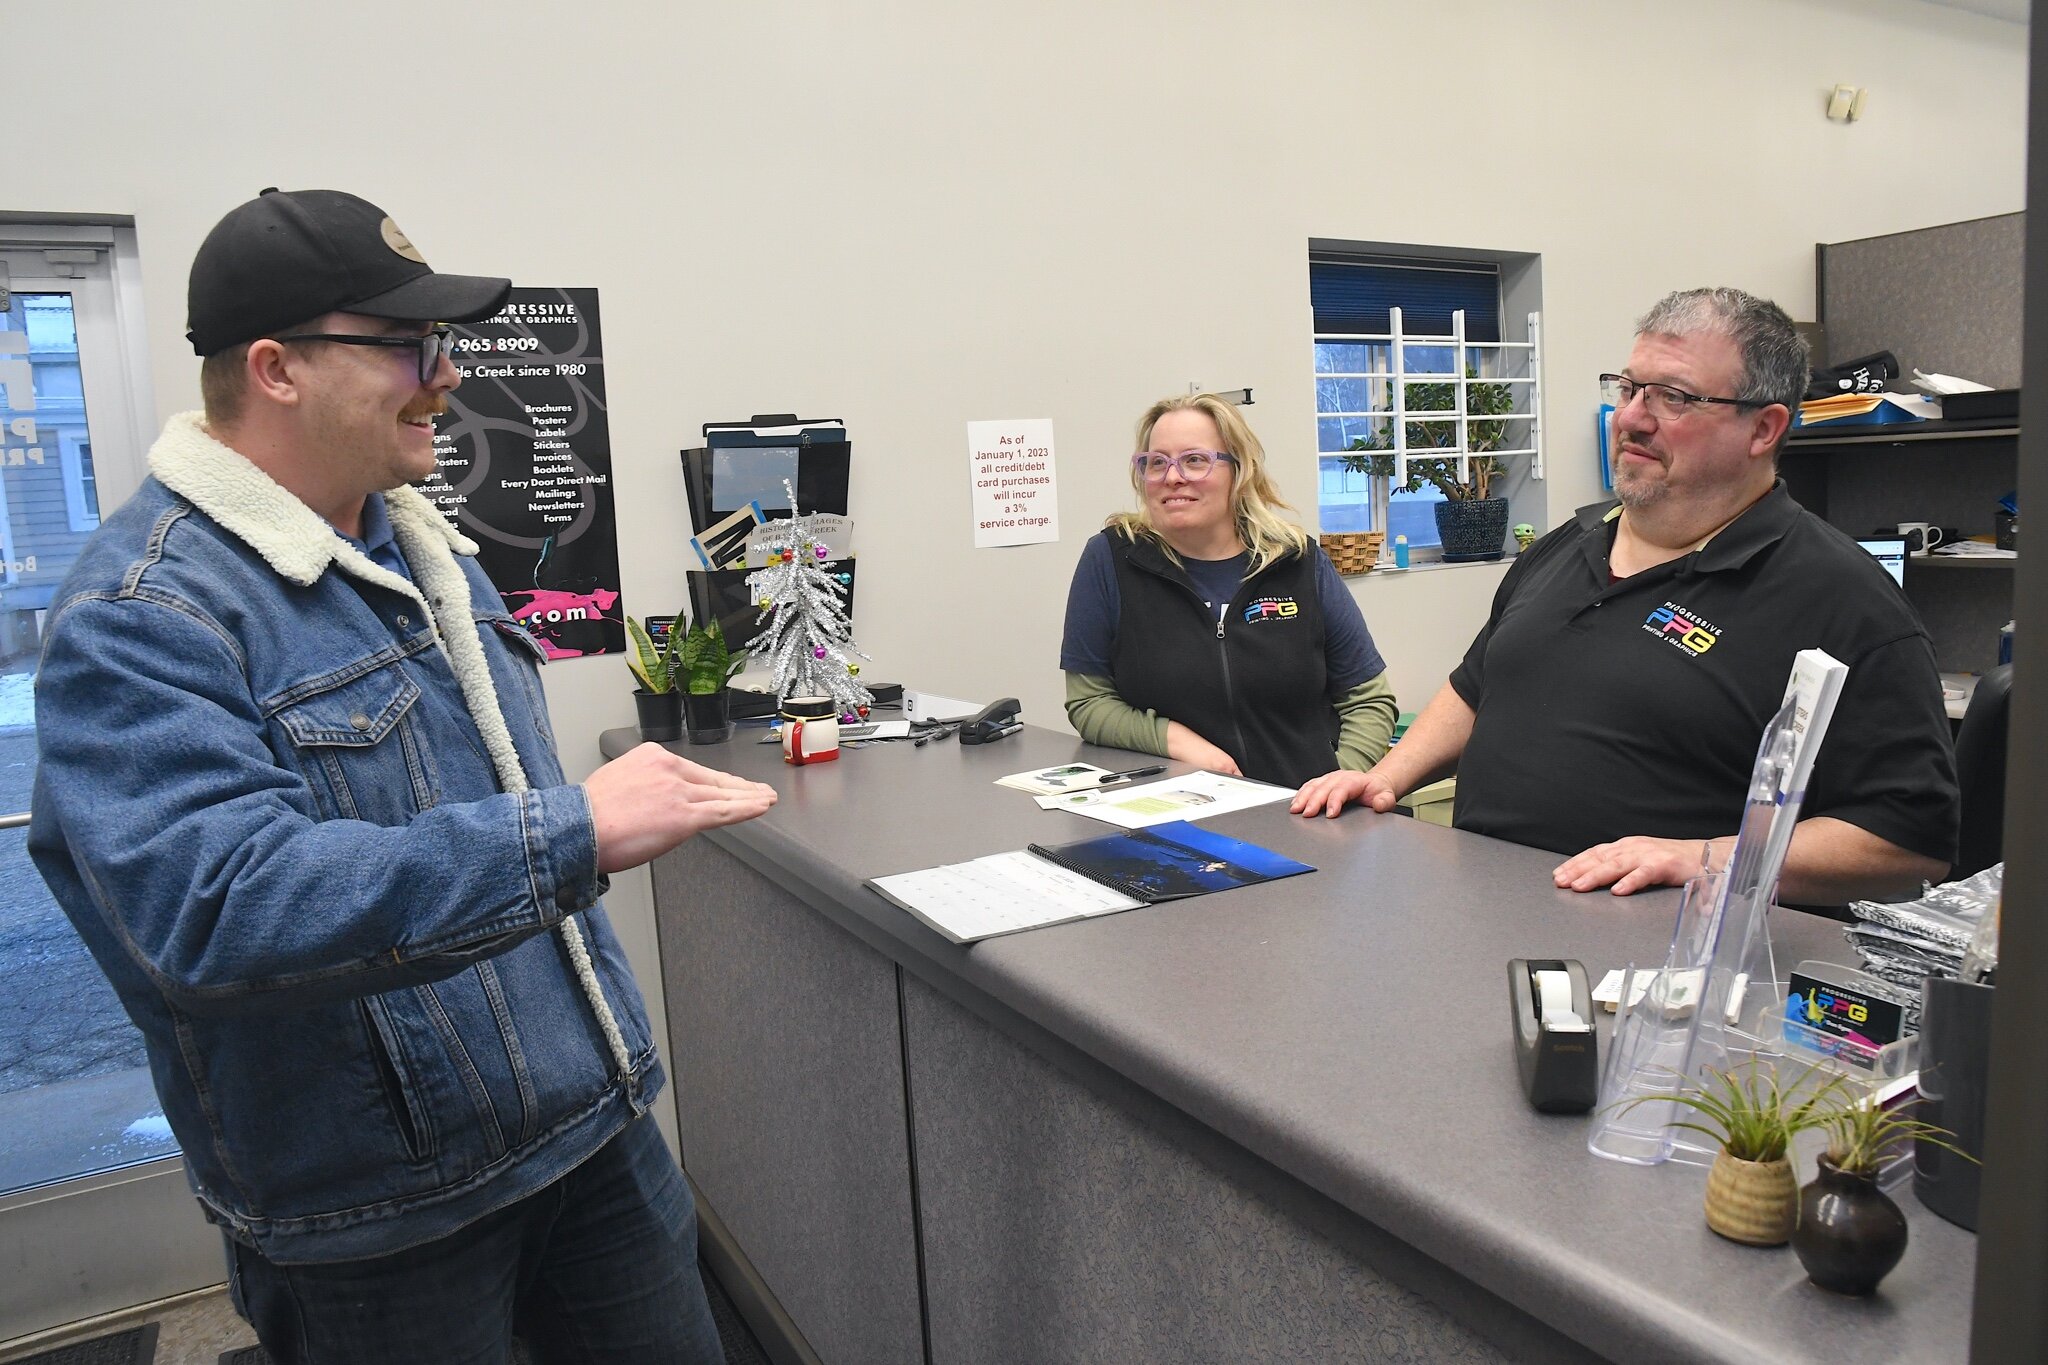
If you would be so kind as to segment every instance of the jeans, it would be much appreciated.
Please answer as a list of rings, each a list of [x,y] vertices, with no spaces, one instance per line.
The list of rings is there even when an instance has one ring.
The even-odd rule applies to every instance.
[[[652,1118],[643,1116],[555,1184],[444,1237],[388,1256],[344,1262],[279,1265],[230,1238],[231,1298],[278,1365],[507,1365],[515,1331],[540,1365],[722,1365],[724,1355],[697,1270],[695,1203]]]

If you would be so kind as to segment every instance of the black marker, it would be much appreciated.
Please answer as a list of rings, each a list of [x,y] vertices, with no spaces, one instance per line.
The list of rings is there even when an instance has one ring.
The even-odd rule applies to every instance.
[[[1098,780],[1097,787],[1113,783],[1162,774],[1167,771],[1166,765],[1155,765],[1126,771],[1108,773]]]

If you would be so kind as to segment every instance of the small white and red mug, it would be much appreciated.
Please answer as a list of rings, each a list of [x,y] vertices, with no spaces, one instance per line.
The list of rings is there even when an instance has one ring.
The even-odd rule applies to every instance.
[[[786,698],[781,707],[781,739],[785,761],[795,766],[837,760],[840,752],[837,702],[827,697]]]

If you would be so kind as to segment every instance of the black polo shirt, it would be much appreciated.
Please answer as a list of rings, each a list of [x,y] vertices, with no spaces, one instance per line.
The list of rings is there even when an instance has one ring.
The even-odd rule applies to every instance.
[[[1590,506],[1518,557],[1498,589],[1489,619],[1449,681],[1477,716],[1458,768],[1456,826],[1565,854],[1630,835],[1701,839],[1735,832],[1763,728],[1782,702],[1795,653],[1819,647],[1849,668],[1810,781],[1801,816],[1834,816],[1909,850],[1949,862],[1957,845],[1958,803],[1950,736],[1931,640],[1905,595],[1866,551],[1794,502],[1780,484],[1700,550],[1619,581],[1610,581],[1609,559],[1619,504]]]

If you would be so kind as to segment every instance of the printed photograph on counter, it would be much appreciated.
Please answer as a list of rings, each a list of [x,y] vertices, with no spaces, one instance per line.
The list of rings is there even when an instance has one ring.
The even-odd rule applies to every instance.
[[[422,489],[479,548],[478,559],[511,613],[531,630],[552,658],[617,652],[625,648],[611,460],[597,290],[515,288],[502,312],[482,322],[454,326],[454,359],[464,378],[437,424],[437,473]]]

